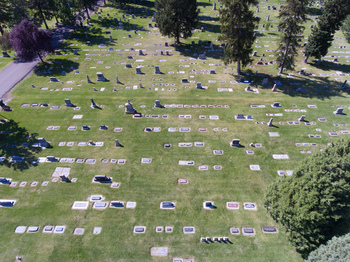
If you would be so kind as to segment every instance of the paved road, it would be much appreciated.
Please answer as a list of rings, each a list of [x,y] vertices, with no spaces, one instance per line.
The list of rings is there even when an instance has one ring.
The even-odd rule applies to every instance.
[[[0,73],[0,97],[6,101],[10,98],[5,95],[13,88],[21,81],[31,74],[36,65],[40,62],[40,59],[37,59],[30,62],[25,62],[18,59],[3,69]],[[73,29],[72,27],[60,26],[52,30],[53,44],[55,48],[66,38]],[[103,0],[99,0],[97,5],[99,6],[103,4]],[[89,10],[89,13],[93,12]]]

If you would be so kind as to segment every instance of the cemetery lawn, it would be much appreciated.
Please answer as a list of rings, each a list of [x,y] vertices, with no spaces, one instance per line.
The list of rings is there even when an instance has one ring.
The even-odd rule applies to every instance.
[[[220,43],[216,41],[219,28],[218,11],[212,11],[212,2],[204,0],[198,2],[201,13],[200,27],[206,25],[206,32],[197,31],[178,48],[171,45],[174,39],[162,38],[157,28],[148,28],[154,9],[154,0],[130,7],[136,12],[135,19],[127,15],[124,29],[137,27],[137,34],[132,30],[114,30],[124,12],[109,5],[100,8],[102,19],[95,13],[90,21],[92,25],[86,35],[80,29],[63,43],[61,55],[46,57],[47,65],[42,65],[11,92],[12,99],[7,103],[14,111],[1,113],[1,118],[10,120],[16,135],[1,134],[1,156],[46,157],[96,159],[96,164],[57,162],[32,165],[27,162],[9,167],[5,165],[0,166],[1,175],[18,182],[27,181],[26,187],[0,185],[0,199],[17,199],[13,208],[1,208],[0,217],[0,256],[2,261],[10,261],[20,254],[25,261],[169,261],[176,257],[192,258],[196,261],[302,261],[301,257],[287,240],[284,230],[269,217],[262,203],[266,186],[278,177],[277,170],[295,170],[299,162],[337,139],[346,135],[350,125],[348,111],[349,88],[341,90],[340,85],[349,78],[349,64],[344,57],[338,58],[338,63],[331,62],[318,66],[313,62],[304,65],[300,54],[296,70],[278,78],[276,64],[263,66],[255,65],[263,53],[267,62],[276,59],[276,53],[265,51],[276,49],[278,37],[276,29],[278,11],[267,11],[267,5],[280,7],[277,0],[260,3],[260,31],[268,13],[273,27],[268,31],[261,31],[262,36],[254,49],[259,52],[252,66],[245,69],[253,74],[244,78],[254,81],[251,87],[257,89],[258,93],[244,91],[247,83],[238,83],[234,64],[226,67],[220,59]],[[71,210],[74,201],[85,201],[90,195],[103,195],[106,201],[136,201],[136,209],[92,209],[92,201],[87,210]],[[44,137],[52,146],[32,155],[30,148],[20,147],[27,132],[33,137]],[[56,167],[71,167],[69,178],[77,178],[76,183],[51,182]],[[111,176],[114,182],[120,182],[120,188],[114,189],[108,184],[96,184],[91,181],[95,175]],[[254,227],[256,236],[230,235],[229,227]],[[124,113],[124,105],[128,99],[143,117],[137,120]],[[66,225],[64,234],[46,234],[41,231],[45,225]],[[201,237],[229,237],[232,244],[199,242]],[[168,256],[164,258],[150,257],[151,247],[168,247]],[[14,233],[16,226],[40,226],[39,233]],[[341,32],[337,32],[334,45],[329,52],[339,51],[338,47],[347,45]],[[159,206],[161,201],[175,201],[176,210],[161,210]],[[155,233],[156,226],[174,226],[173,233]],[[266,234],[260,229],[265,226],[276,226],[279,234]],[[257,211],[243,210],[243,201],[256,203]],[[226,202],[239,201],[239,210],[226,210]],[[214,42],[214,51],[197,44],[198,40]],[[215,210],[203,210],[203,201],[214,201]],[[78,146],[79,142],[104,142],[103,146]],[[146,226],[145,234],[133,234],[133,226]],[[237,114],[252,115],[254,120],[234,120]],[[195,226],[195,234],[183,234],[183,226]],[[102,72],[109,82],[96,82],[96,72]],[[304,114],[308,123],[288,124],[287,121],[296,121]],[[72,235],[76,226],[86,229],[82,236]],[[229,143],[238,137],[243,147],[233,148]],[[143,132],[146,127],[161,127],[161,132]],[[194,53],[208,55],[206,60],[192,59]],[[180,160],[194,161],[194,166],[179,166]],[[80,109],[65,107],[64,99],[68,99]],[[305,26],[304,38],[310,34],[311,19]],[[336,115],[332,112],[343,105],[345,115]],[[163,105],[176,105],[163,108],[153,108],[156,99]],[[274,154],[287,154],[290,159],[273,159]],[[124,165],[111,163],[111,159],[127,159]],[[92,235],[93,227],[102,227],[101,234]],[[90,104],[91,97],[101,109],[91,109]],[[141,164],[141,158],[153,158],[150,164]],[[0,131],[10,130],[9,123],[0,125]],[[135,75],[135,69],[139,64],[144,75]],[[270,91],[275,81],[281,81],[275,92]],[[260,165],[260,171],[251,171],[249,165]],[[178,184],[178,178],[188,178],[188,184]],[[267,88],[260,85],[264,78],[270,79]],[[270,104],[280,101],[282,108],[272,108]],[[178,147],[181,142],[192,143],[192,147]],[[313,75],[305,76],[296,73],[302,69]],[[197,81],[209,89],[195,89]],[[59,146],[60,142],[74,142],[73,146]],[[189,127],[191,132],[179,132],[180,127]],[[275,127],[265,125],[272,116]],[[202,165],[208,166],[208,170],[202,172],[197,168]],[[163,74],[153,74],[157,64]],[[204,142],[204,147],[195,147],[193,142]],[[212,150],[223,150],[223,155],[214,155]],[[82,125],[89,125],[90,131],[81,131]],[[260,143],[263,147],[249,147],[250,143]],[[268,132],[278,132],[279,137],[270,137]],[[30,105],[48,103],[48,108]],[[108,130],[99,130],[99,125],[108,125]],[[48,126],[59,126],[59,130],[48,130]],[[119,140],[123,147],[115,147],[115,139]],[[50,77],[56,77],[60,82],[49,82]],[[214,170],[213,165],[222,165],[222,170]],[[71,49],[79,49],[79,55],[73,55]],[[122,132],[114,132],[114,127],[122,127]],[[36,187],[29,186],[32,181],[39,181]],[[142,49],[146,56],[140,56],[137,49]],[[180,83],[184,77],[193,82]],[[82,119],[73,119],[73,115],[82,115]],[[76,126],[76,130],[68,131],[68,126]],[[41,186],[42,181],[49,181],[48,186]],[[211,120],[209,116],[218,116],[219,120]],[[255,153],[249,156],[245,150],[251,150]],[[125,69],[125,64],[131,64],[133,68]],[[86,74],[93,83],[87,84]],[[114,41],[109,43],[109,31]],[[251,105],[266,105],[253,109]],[[176,128],[176,132],[168,132],[171,127]],[[170,148],[165,148],[164,143],[172,144]],[[336,132],[337,136],[331,136],[328,132]],[[87,46],[85,41],[90,41],[93,46]],[[148,19],[139,17],[148,13]],[[116,74],[121,84],[116,84]],[[51,74],[44,73],[51,67]],[[209,70],[215,70],[215,74],[209,74]],[[203,133],[198,128],[207,128]],[[301,146],[295,143],[310,143]],[[49,109],[58,105],[60,109]],[[144,88],[137,88],[140,82]]]

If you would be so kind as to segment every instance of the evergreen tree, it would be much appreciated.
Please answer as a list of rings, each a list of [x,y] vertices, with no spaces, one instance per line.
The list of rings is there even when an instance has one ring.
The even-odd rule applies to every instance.
[[[291,177],[285,177],[278,179],[269,186],[266,191],[264,202],[267,211],[274,219],[285,227],[288,237],[291,242],[304,256],[332,237],[338,222],[348,218],[350,207],[350,140],[343,140],[339,141],[328,147],[323,151],[311,156],[302,162]]]
[[[259,18],[254,16],[254,13],[249,9],[251,5],[257,5],[259,1],[255,0],[241,1],[243,0],[221,0],[221,2],[225,7],[219,10],[221,26],[221,34],[218,38],[222,41],[225,41],[224,55],[223,60],[226,65],[233,62],[237,62],[237,75],[241,74],[241,65],[244,67],[251,63],[252,46],[256,38],[254,32],[255,26],[259,23]]]
[[[180,43],[180,36],[182,33],[182,37],[186,39],[192,35],[192,30],[198,23],[197,0],[156,0],[155,4],[156,12],[156,22],[160,31],[163,36],[174,37],[176,38],[176,43]]]
[[[52,44],[52,39],[51,34],[48,30],[38,29],[38,27],[31,22],[27,20],[23,20],[20,24],[13,28],[10,34],[10,40],[14,50],[16,51],[18,57],[26,61],[30,61],[38,56],[43,63],[43,58],[46,54],[54,51]]]
[[[350,261],[350,233],[340,237],[334,237],[330,240],[328,241],[326,245],[322,245],[320,246],[315,250],[310,253],[308,257],[307,262],[343,262]]]
[[[350,43],[350,15],[348,15],[344,21],[341,28],[344,35],[347,40],[348,43]]]
[[[279,74],[283,73],[284,68],[289,69],[294,69],[295,56],[297,56],[297,49],[298,45],[297,40],[299,34],[301,34],[304,28],[301,24],[305,22],[306,18],[305,14],[306,12],[305,8],[308,1],[306,0],[286,0],[286,5],[282,6],[281,11],[279,16],[280,22],[279,20],[278,28],[280,31],[280,40],[278,49],[276,51],[279,55],[277,59],[279,70]]]
[[[318,59],[324,56],[328,53],[328,49],[332,44],[333,38],[335,31],[339,29],[346,17],[350,13],[350,9],[349,0],[327,0],[325,4],[322,15],[320,16],[318,24],[312,29],[312,32],[308,39],[308,43],[305,48],[305,57],[304,62],[306,63],[309,57],[313,56]]]

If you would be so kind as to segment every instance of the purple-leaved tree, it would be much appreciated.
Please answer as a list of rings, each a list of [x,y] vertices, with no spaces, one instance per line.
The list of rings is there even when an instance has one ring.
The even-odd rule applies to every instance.
[[[12,30],[10,34],[10,40],[13,48],[16,52],[18,57],[26,61],[30,61],[37,57],[43,62],[43,58],[46,54],[54,51],[51,34],[49,30],[38,29],[38,27],[31,22],[25,19],[15,27]]]

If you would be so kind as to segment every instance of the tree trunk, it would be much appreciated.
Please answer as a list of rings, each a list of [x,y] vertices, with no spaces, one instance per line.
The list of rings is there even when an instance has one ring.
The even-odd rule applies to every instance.
[[[237,61],[237,75],[241,75],[241,63],[239,58]]]
[[[2,36],[4,33],[4,31],[1,24],[0,25],[0,32]]]
[[[284,65],[288,50],[290,43],[289,41],[286,46],[285,52],[284,52],[282,61],[280,65],[280,69],[279,74],[282,74],[283,72]]]
[[[37,54],[40,59],[43,64],[44,62],[40,54],[41,53],[37,53]]]
[[[58,19],[55,13],[54,16],[57,24],[59,24],[59,23]]]
[[[305,59],[303,61],[304,63],[308,63],[308,60],[309,56],[305,56]]]
[[[47,30],[49,30],[49,28],[46,21],[42,11],[41,5],[39,3],[39,7],[38,5],[40,15],[44,23]]]
[[[85,6],[87,17],[89,20],[90,18],[87,6]]]

